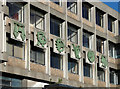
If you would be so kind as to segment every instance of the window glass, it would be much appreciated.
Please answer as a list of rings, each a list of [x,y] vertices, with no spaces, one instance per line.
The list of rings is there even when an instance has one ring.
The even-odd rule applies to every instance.
[[[118,85],[120,85],[120,71],[119,73],[120,70],[118,70]]]
[[[91,7],[88,5],[86,4],[88,3],[82,5],[82,14],[83,18],[87,19],[87,20],[91,21]]]
[[[38,10],[40,9],[34,10],[37,8],[32,8],[32,7],[31,5],[30,14],[30,23],[36,28],[42,30],[44,30],[44,14],[43,16],[42,11]]]
[[[14,87],[22,87],[22,85],[21,80],[17,79],[15,79],[13,78],[11,82],[11,86]]]
[[[75,74],[78,74],[78,65],[77,61],[71,58],[70,57],[69,55],[68,58],[68,71]]]
[[[24,59],[24,50],[22,44],[20,44],[16,42],[16,45],[14,45],[14,56],[20,58]]]
[[[77,14],[77,4],[76,0],[74,1],[76,2],[71,2],[73,1],[69,2],[68,0],[67,5],[68,10],[69,10],[73,13]]]
[[[109,56],[114,58],[114,50],[113,52],[114,48],[114,44],[113,44],[109,42]]]
[[[110,68],[110,83],[115,84],[116,84],[117,79],[116,81],[116,75],[115,70],[111,70]]]
[[[25,22],[23,21],[24,19],[24,5],[22,3],[10,2],[8,3],[7,4],[8,8],[9,6],[9,14],[10,18],[17,20],[21,22]]]
[[[62,0],[49,0],[53,2],[54,2],[54,3],[59,5],[62,6]]]
[[[39,64],[45,65],[45,51],[44,53],[43,49],[35,47],[33,44],[33,42],[31,42],[31,46],[30,57],[31,62],[33,62]]]
[[[113,18],[109,16],[108,17],[108,30],[115,33],[115,22]]]
[[[0,83],[2,86],[3,87],[6,89],[8,89],[14,87],[22,87],[22,80],[21,79],[13,78],[2,76],[0,76],[2,80],[2,82],[0,82]]]
[[[87,32],[83,32],[83,46],[88,48],[92,49],[92,44],[91,46],[92,42],[92,35],[91,35]]]
[[[96,24],[102,27],[103,27],[103,13],[97,9],[96,10]]]
[[[105,81],[105,72],[101,67],[100,69],[99,64],[97,64],[97,72],[98,80],[106,82]]]
[[[97,36],[96,43],[97,51],[101,53],[104,53],[104,41],[98,37]]]
[[[50,21],[50,33],[59,37],[61,37],[62,27],[62,23],[59,21],[55,19],[51,18]]]
[[[58,69],[61,69],[62,71],[62,56],[53,52],[51,48],[51,58],[50,59],[51,63],[51,67]]]
[[[68,26],[68,40],[72,41],[70,42],[78,43],[78,30],[75,28],[69,25]]]
[[[119,36],[120,34],[120,20],[119,22]]]
[[[22,42],[17,41],[10,38],[10,35],[7,34],[6,43],[7,53],[9,56],[13,56],[21,59],[24,59],[24,55],[25,51],[24,50],[24,46]]]
[[[120,58],[120,46],[119,48],[120,44],[116,44],[115,47],[115,58]]]
[[[7,53],[9,56],[13,56],[13,46],[8,39],[9,38],[5,38],[7,39],[6,45]]]
[[[84,72],[84,76],[88,77],[92,77],[92,69],[90,64],[85,63],[85,59],[83,64]]]

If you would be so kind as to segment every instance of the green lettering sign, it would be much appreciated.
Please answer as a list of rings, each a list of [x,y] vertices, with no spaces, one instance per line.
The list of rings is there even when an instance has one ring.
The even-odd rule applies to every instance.
[[[73,44],[72,43],[73,47],[73,50],[75,54],[75,57],[79,59],[80,59],[79,52],[80,54],[80,46],[76,46]]]
[[[105,67],[109,64],[108,63],[105,56],[102,55],[101,58],[101,62],[103,67]]]
[[[93,51],[88,51],[87,55],[88,57],[88,59],[92,64],[95,60],[95,56]]]
[[[21,34],[22,41],[24,41],[26,36],[25,33],[24,29],[24,25],[14,22],[14,29],[13,34],[15,38],[17,38],[19,34],[20,32]]]
[[[39,46],[40,44],[43,48],[45,44],[46,44],[47,40],[43,32],[37,32],[37,36],[36,34],[37,38],[37,42],[38,40],[37,45]]]
[[[55,44],[57,49],[60,53],[64,51],[64,44],[62,40],[60,39],[58,39],[54,42],[57,42]]]

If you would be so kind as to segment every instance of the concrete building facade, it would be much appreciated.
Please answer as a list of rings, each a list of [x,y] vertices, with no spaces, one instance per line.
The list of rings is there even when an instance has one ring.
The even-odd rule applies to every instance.
[[[58,84],[62,84],[67,86],[80,87],[120,87],[120,13],[114,10],[108,6],[98,0],[95,2],[91,2],[88,0],[74,0],[70,1],[64,0],[59,0],[55,1],[51,0],[47,0],[29,1],[23,0],[20,2],[8,2],[4,0],[0,2],[0,34],[1,32],[0,39],[0,68],[1,74],[0,78],[2,82],[1,85],[5,87],[40,87],[44,88],[46,84],[47,85]]]

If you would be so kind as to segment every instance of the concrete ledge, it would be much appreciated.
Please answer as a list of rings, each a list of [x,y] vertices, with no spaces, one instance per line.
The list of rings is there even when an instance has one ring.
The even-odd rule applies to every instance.
[[[92,27],[92,22],[91,22],[84,18],[82,18],[84,24],[88,25],[88,26]]]
[[[112,31],[111,33],[108,29],[108,35],[112,37],[116,36],[115,35]]]
[[[30,63],[30,70],[37,72],[40,72],[45,73],[46,67],[42,65],[33,63]]]
[[[79,75],[71,73],[68,73],[68,79],[71,80],[79,81]]]
[[[7,65],[10,66],[17,67],[21,67],[19,68],[25,69],[25,60],[20,59],[13,57],[9,56],[8,59]]]
[[[64,9],[60,6],[50,1],[50,7],[62,13],[64,13]]]
[[[117,85],[111,84],[110,83],[110,87],[117,87]]]
[[[98,80],[98,87],[106,87],[106,82],[105,82]]]
[[[93,79],[88,77],[84,77],[84,83],[87,84],[93,85]]]
[[[51,70],[51,75],[57,76],[63,78],[63,71],[58,69],[53,68],[49,69]]]
[[[67,13],[68,16],[74,19],[78,20],[78,16],[77,15],[73,13],[68,10]]]
[[[96,25],[96,30],[98,30],[103,33],[105,32],[104,29],[105,28],[100,27],[102,26]]]

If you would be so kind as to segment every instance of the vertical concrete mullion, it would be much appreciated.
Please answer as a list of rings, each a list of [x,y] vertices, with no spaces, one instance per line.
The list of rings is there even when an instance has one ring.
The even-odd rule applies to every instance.
[[[6,50],[6,32],[4,28],[4,22],[3,17],[4,19],[4,13],[2,12],[0,12],[0,17],[1,25],[0,23],[1,27],[0,25],[1,29],[2,30],[0,30],[2,34],[1,35],[1,50],[0,48],[1,52],[5,52]]]
[[[67,79],[68,79],[68,61],[67,48],[68,48],[67,41],[67,0],[66,0],[62,3],[64,3],[64,6],[63,6],[65,9],[65,27],[64,34],[64,38],[63,38],[65,42],[65,55],[63,57],[63,77]]]
[[[109,47],[108,44],[109,46],[108,41],[108,13],[106,13],[104,17],[105,17],[104,22],[105,22],[104,25],[105,26],[104,28],[106,35],[106,39],[107,37],[105,44],[106,42],[105,46],[106,46],[105,50],[106,48],[105,54],[108,61],[109,56],[108,49],[109,51]],[[105,75],[106,87],[109,87],[110,86],[109,79],[109,64],[107,68],[105,71]]]
[[[95,61],[93,65],[92,64],[93,74],[93,86],[94,84],[96,87],[97,82],[96,84],[97,74],[97,66],[96,62],[97,64],[96,57],[96,22],[95,15],[96,15],[95,11],[95,7],[92,7],[91,12],[92,13],[94,14],[91,16],[91,20],[94,30],[94,35],[92,36],[92,40],[94,44],[93,43],[92,48],[95,53]]]
[[[51,43],[50,36],[50,5],[49,0],[47,0],[48,8],[48,12],[45,17],[45,31],[47,35],[46,34],[48,41],[48,43],[46,51],[45,59],[46,73],[46,74],[51,75],[50,66],[50,41]]]
[[[118,25],[119,27],[118,23],[118,20],[116,20],[115,23],[115,36],[119,35],[119,30]]]
[[[98,82],[97,73],[97,60],[98,62],[97,58],[96,54],[97,55],[96,42],[97,38],[96,40],[96,29],[97,31],[96,26],[96,7],[94,7],[94,18],[95,30],[95,44],[94,42],[95,46],[94,45],[95,49],[94,47],[95,55],[95,60],[96,58],[95,63],[95,79],[94,83],[97,87],[98,86]]]
[[[24,12],[25,18],[24,18],[24,21],[25,21],[26,38],[27,38],[26,43],[25,43],[25,67],[26,69],[30,70],[30,2],[29,2],[25,5],[25,12]],[[25,13],[26,12],[26,13]]]
[[[78,33],[79,37],[79,43],[78,43],[80,46],[81,51],[80,49],[81,57],[78,64],[79,64],[79,81],[83,83],[84,82],[83,75],[83,63],[82,52],[83,54],[82,50],[83,52],[82,47],[82,35],[83,27],[81,19],[82,21],[82,0],[78,0],[77,5],[78,9],[77,7],[78,14],[78,18],[80,22],[81,20],[81,28],[79,30],[79,35]]]

